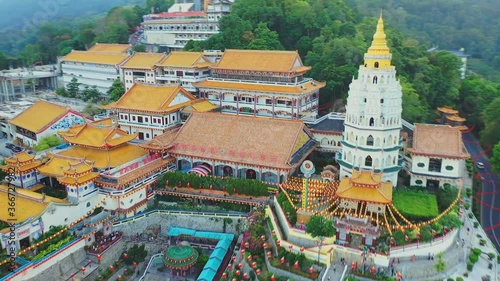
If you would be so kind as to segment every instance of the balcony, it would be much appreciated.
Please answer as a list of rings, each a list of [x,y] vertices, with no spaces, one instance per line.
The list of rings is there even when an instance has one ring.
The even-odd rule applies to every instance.
[[[167,128],[177,125],[177,123],[171,123],[166,125],[160,124],[156,124],[140,122],[135,122],[133,121],[120,119],[119,121],[120,125],[127,126],[127,125],[134,126],[138,126],[148,128],[164,129]]]

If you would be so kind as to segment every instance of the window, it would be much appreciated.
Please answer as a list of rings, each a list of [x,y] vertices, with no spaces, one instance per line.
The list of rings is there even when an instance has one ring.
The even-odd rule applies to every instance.
[[[372,164],[372,158],[371,156],[367,156],[365,159],[365,166],[370,166],[371,168]]]
[[[144,134],[146,135],[146,138],[149,138],[150,137],[149,133]]]
[[[141,123],[143,122],[143,117],[142,116],[138,116],[137,119],[138,122]]]
[[[420,185],[424,184],[423,183],[423,181],[421,180],[417,180],[416,179],[415,184]]]
[[[381,104],[384,103],[384,99],[380,99],[380,102]]]
[[[417,166],[421,168],[422,168],[426,165],[424,163],[420,162],[416,164],[418,165]]]
[[[431,158],[429,161],[429,166],[428,171],[431,172],[441,172],[442,160],[442,159]]]
[[[369,146],[373,146],[374,142],[374,139],[372,135],[371,135],[369,136],[368,136],[366,145],[367,144]]]
[[[364,103],[367,103],[367,99],[365,97],[364,99]]]
[[[87,202],[86,207],[90,207],[91,203],[89,202]]]
[[[132,116],[132,121],[136,121],[136,116]]]
[[[374,76],[373,79],[373,84],[377,84],[378,80],[377,76]]]
[[[369,126],[374,126],[374,118],[372,118],[374,117],[370,118],[369,122]]]
[[[85,185],[84,190],[87,190],[88,188],[88,186],[86,186]]]
[[[379,68],[379,62],[375,62],[374,65],[375,68]]]
[[[445,168],[446,170],[451,171],[455,168],[454,167],[449,165],[448,164]]]
[[[172,121],[175,121],[176,117],[175,119],[175,116],[172,116]]]

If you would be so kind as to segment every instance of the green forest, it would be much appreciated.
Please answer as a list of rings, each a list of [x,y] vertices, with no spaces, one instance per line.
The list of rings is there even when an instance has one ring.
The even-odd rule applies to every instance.
[[[370,44],[374,33],[378,16],[383,13],[388,42],[403,90],[403,118],[410,122],[431,122],[438,116],[434,113],[436,107],[446,105],[459,109],[461,116],[467,118],[469,126],[475,128],[485,146],[490,146],[500,141],[500,115],[496,112],[500,104],[500,75],[499,42],[500,23],[497,17],[499,8],[490,0],[461,0],[431,1],[333,0],[237,0],[232,8],[232,12],[220,20],[220,33],[203,42],[189,42],[186,51],[199,51],[205,49],[251,49],[298,50],[305,64],[313,67],[306,75],[320,81],[326,81],[327,85],[321,92],[321,104],[331,110],[341,110],[347,95],[349,85],[363,61],[363,56]],[[92,19],[74,19],[66,23],[57,22],[41,26],[31,40],[7,55],[0,52],[0,69],[5,68],[10,64],[29,65],[35,62],[54,63],[57,56],[65,55],[73,49],[85,50],[96,42],[109,43],[127,43],[129,34],[140,24],[141,16],[152,11],[165,11],[174,0],[147,0],[144,5],[117,7],[110,10],[105,17]],[[471,56],[469,66],[471,70],[466,79],[461,80],[458,70],[461,64],[457,57],[446,51],[427,52],[428,48],[438,45],[440,50],[464,48]],[[482,20],[476,19],[479,13]]]

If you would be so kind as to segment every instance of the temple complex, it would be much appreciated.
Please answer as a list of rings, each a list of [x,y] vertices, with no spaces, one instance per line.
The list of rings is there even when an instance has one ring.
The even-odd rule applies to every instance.
[[[217,113],[193,113],[180,129],[170,131],[146,143],[139,145],[153,153],[166,153],[177,158],[177,170],[187,172],[201,165],[209,169],[212,176],[231,176],[240,178],[257,179],[268,182],[277,183],[285,181],[288,176],[294,173],[299,165],[315,147],[317,143],[312,139],[311,134],[303,122],[299,121],[260,118],[251,116],[236,116]]]
[[[297,51],[243,50],[226,49],[218,64],[212,67],[212,77],[205,81],[193,84],[199,89],[200,97],[207,98],[212,102],[219,105],[223,113],[290,119],[315,119],[318,113],[319,95],[319,90],[325,86],[325,82],[317,82],[310,78],[305,78],[304,74],[312,68],[308,66],[304,66]]]

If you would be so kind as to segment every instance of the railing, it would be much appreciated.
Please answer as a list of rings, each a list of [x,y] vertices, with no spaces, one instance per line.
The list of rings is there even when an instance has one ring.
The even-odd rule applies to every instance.
[[[401,119],[401,121],[402,125],[412,130],[413,131],[415,127],[414,125],[407,121],[403,119]]]
[[[309,82],[313,80],[312,78],[305,78],[301,81],[297,83],[292,83],[273,81],[265,81],[253,80],[239,79],[223,78],[219,78],[211,77],[206,80],[210,81],[214,81],[231,82],[240,82],[244,83],[261,84],[275,85],[294,86],[301,85],[305,83]]]
[[[143,275],[139,278],[139,281],[145,280],[144,279],[145,277],[148,272],[148,271],[153,264],[153,262],[156,258],[164,256],[163,255],[163,253],[158,253],[160,254],[156,254],[152,256],[145,270],[144,271]]]

